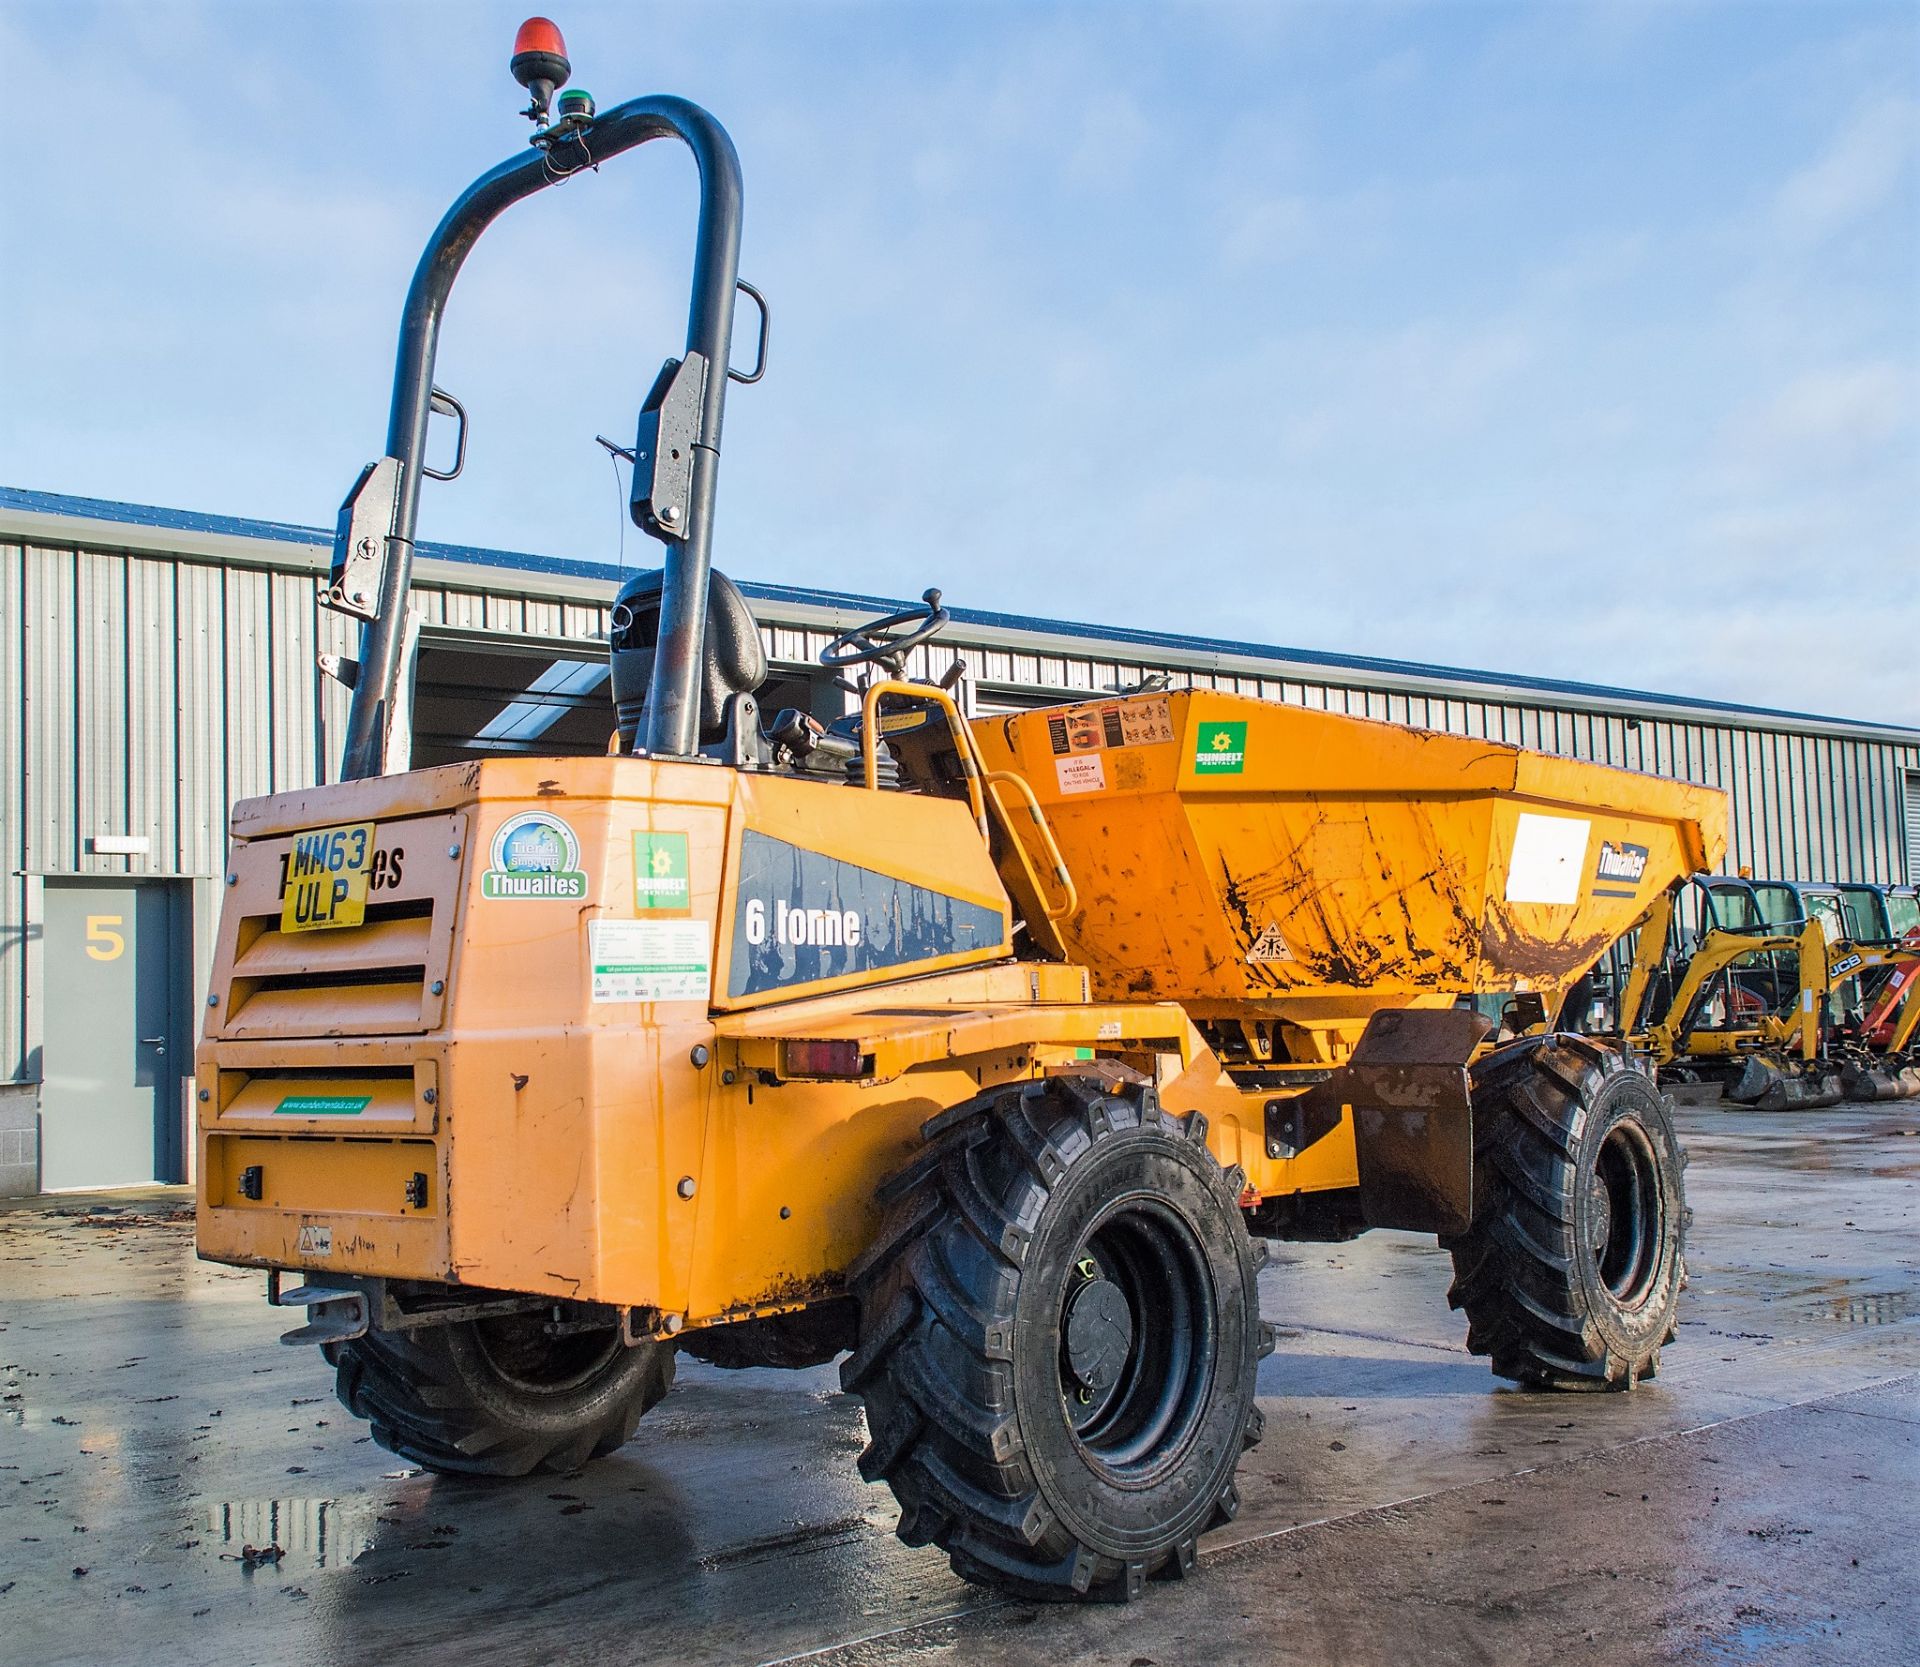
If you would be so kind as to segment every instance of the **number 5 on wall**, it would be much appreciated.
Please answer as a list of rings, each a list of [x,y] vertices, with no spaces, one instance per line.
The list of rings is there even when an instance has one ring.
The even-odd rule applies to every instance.
[[[123,954],[126,947],[124,937],[118,929],[124,925],[124,915],[90,915],[86,917],[87,927],[86,953],[90,958],[103,962],[116,960]]]

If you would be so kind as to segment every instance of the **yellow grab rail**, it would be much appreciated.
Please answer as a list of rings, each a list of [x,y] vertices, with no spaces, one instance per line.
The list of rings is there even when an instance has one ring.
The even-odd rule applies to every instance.
[[[983,841],[990,841],[985,797],[981,785],[982,769],[972,741],[971,733],[951,696],[937,685],[909,683],[897,680],[879,680],[865,688],[862,698],[862,754],[864,786],[870,791],[878,788],[877,750],[881,739],[877,707],[880,697],[890,693],[935,703],[946,717],[961,763],[970,807]]]
[[[1057,922],[1071,917],[1078,909],[1077,889],[1041,805],[1027,780],[1014,771],[989,771],[984,778],[990,787],[1013,786],[1025,801],[1031,820],[1039,831],[1046,855],[1053,865],[1054,878],[1064,895],[1064,902],[1057,910],[1041,900],[1049,921]],[[1011,818],[1008,818],[1009,832],[1012,832]]]

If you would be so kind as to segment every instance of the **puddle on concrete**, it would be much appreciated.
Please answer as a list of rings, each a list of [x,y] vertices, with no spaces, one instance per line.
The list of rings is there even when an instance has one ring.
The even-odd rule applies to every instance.
[[[278,1565],[281,1569],[339,1567],[352,1563],[373,1548],[379,1531],[378,1508],[372,1501],[295,1498],[218,1502],[206,1508],[207,1548],[236,1558],[249,1546],[260,1549],[278,1546],[284,1554]]]
[[[1830,1298],[1821,1311],[1822,1317],[1847,1325],[1878,1325],[1899,1323],[1915,1316],[1916,1310],[1911,1293],[1906,1290]]]

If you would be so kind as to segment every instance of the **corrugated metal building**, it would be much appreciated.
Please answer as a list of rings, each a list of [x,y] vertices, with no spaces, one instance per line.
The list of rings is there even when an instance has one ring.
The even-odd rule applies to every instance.
[[[326,780],[339,766],[346,698],[315,666],[319,652],[350,652],[350,623],[316,605],[315,575],[325,570],[331,536],[319,530],[0,489],[0,713],[11,763],[0,775],[0,1192],[171,1178],[183,1170],[181,1078],[190,1070],[193,998],[206,971],[230,801]],[[1786,879],[1920,881],[1920,731],[1625,690],[955,609],[951,630],[922,654],[930,672],[963,658],[975,710],[1013,707],[1135,683],[1152,671],[1201,685],[1505,741],[1721,786],[1733,796],[1731,865]],[[603,639],[617,574],[605,566],[424,544],[415,596],[424,616],[416,680],[414,762],[436,763],[485,751],[601,751],[609,727]],[[814,659],[833,632],[898,605],[881,599],[747,584],[775,671],[761,704],[837,712],[841,698]]]

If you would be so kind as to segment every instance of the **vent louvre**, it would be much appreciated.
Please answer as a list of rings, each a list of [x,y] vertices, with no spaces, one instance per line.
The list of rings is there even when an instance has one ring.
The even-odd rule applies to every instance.
[[[361,925],[290,933],[280,928],[280,875],[296,834],[237,843],[231,855],[235,891],[224,922],[211,1035],[224,1039],[398,1035],[430,1031],[441,1022],[455,908],[464,864],[445,853],[465,848],[465,815],[457,814],[383,822],[375,833],[377,848],[405,855],[401,880],[374,894]]]

